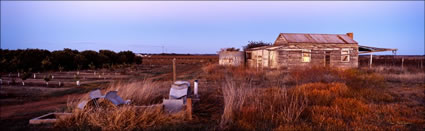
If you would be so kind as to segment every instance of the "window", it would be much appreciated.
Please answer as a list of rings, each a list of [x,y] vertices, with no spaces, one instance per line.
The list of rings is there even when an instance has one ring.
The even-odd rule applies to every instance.
[[[251,59],[251,57],[252,53],[247,53],[246,55],[246,59]]]
[[[310,62],[311,60],[311,51],[309,50],[303,50],[302,53],[302,62]]]
[[[345,49],[341,49],[341,62],[349,62],[350,60],[350,52],[349,54],[350,50],[346,48]]]

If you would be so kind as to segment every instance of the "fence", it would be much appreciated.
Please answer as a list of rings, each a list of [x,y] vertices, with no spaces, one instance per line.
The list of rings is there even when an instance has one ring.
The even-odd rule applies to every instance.
[[[424,69],[425,56],[423,55],[375,55],[373,56],[372,57],[372,66],[378,66],[397,67],[417,68],[419,68]],[[359,65],[360,67],[364,67],[369,66],[370,59],[370,55],[359,55]]]

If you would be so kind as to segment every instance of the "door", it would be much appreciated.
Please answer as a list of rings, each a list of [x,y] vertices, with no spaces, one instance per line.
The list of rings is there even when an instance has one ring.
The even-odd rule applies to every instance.
[[[325,54],[325,67],[329,67],[330,65],[330,51],[326,51]]]

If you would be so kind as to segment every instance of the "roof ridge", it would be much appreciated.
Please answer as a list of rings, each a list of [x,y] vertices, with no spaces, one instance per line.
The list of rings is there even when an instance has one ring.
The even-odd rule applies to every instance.
[[[327,33],[329,34],[321,33],[279,33],[282,34],[302,34],[315,35],[347,35],[345,34],[331,34]]]

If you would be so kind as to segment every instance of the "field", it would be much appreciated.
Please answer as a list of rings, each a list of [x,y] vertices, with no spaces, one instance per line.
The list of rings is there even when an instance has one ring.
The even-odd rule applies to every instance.
[[[0,95],[1,127],[6,130],[28,130],[59,129],[66,128],[72,130],[169,130],[420,130],[425,128],[425,94],[425,71],[419,66],[407,63],[403,70],[399,66],[375,65],[370,69],[362,59],[358,69],[343,70],[328,68],[316,67],[297,69],[287,71],[281,70],[256,70],[237,67],[224,67],[216,65],[212,56],[205,57],[183,58],[177,59],[177,79],[192,81],[196,79],[200,81],[199,92],[201,100],[193,105],[193,114],[192,119],[187,119],[180,114],[172,115],[166,115],[156,108],[139,110],[131,106],[125,106],[111,109],[99,110],[95,112],[75,110],[75,102],[82,98],[87,96],[87,92],[96,89],[100,89],[104,92],[110,90],[118,90],[118,94],[125,99],[133,99],[137,105],[148,105],[160,103],[163,98],[167,98],[172,76],[171,56],[163,56],[157,59],[145,59],[141,65],[129,65],[114,69],[82,70],[78,72],[81,86],[75,84],[77,71],[49,72],[36,73],[36,78],[31,77],[25,81],[24,87],[16,73],[2,74],[2,82]],[[74,112],[71,118],[61,120],[53,125],[29,125],[27,120],[53,111],[62,112]],[[54,79],[50,80],[48,87],[42,78],[48,74],[55,75]],[[14,77],[16,82],[11,82]]]

